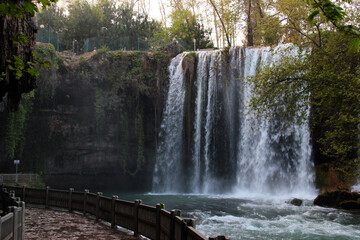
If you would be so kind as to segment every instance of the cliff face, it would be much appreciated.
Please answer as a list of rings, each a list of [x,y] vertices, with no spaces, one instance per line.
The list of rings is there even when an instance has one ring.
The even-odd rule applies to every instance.
[[[25,145],[22,154],[15,155],[22,160],[21,171],[42,172],[48,185],[55,187],[85,187],[92,186],[103,189],[107,186],[117,189],[150,190],[152,181],[152,174],[156,151],[157,136],[167,89],[166,70],[170,57],[166,51],[153,53],[127,52],[110,52],[103,49],[81,56],[76,56],[69,53],[58,56],[50,46],[40,45],[37,50],[42,57],[53,62],[52,68],[42,71],[39,78],[39,84],[34,100],[33,110],[28,119]],[[11,171],[12,165],[3,159],[2,168]],[[126,181],[126,184],[113,184],[119,181]],[[58,182],[59,176],[63,176],[64,181]]]

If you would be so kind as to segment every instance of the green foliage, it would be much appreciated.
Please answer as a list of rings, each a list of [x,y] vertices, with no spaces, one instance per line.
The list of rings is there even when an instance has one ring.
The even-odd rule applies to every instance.
[[[336,5],[336,4],[329,0],[306,0],[308,4],[311,4],[314,9],[309,16],[308,19],[310,22],[314,22],[314,17],[320,14],[321,13],[330,21],[336,23],[344,18],[346,15],[345,11],[342,10],[344,9],[340,7]]]
[[[25,72],[31,75],[32,76],[38,76],[39,74],[37,70],[34,66],[35,64],[32,62],[30,62],[24,63],[22,59],[15,55],[14,55],[12,60],[7,60],[8,65],[7,66],[9,70],[14,72],[15,78],[18,80],[23,77],[23,76]],[[33,54],[36,58],[36,59],[39,63],[41,67],[45,67],[49,66],[49,63],[47,62],[42,61],[41,59],[37,58],[36,53],[33,53]]]
[[[21,33],[17,33],[17,35],[11,38],[11,41],[15,44],[27,44],[29,41],[28,37],[25,35]]]
[[[117,140],[119,144],[119,153],[122,171],[127,174],[136,175],[142,171],[145,164],[144,148],[145,150],[144,108],[146,101],[154,101],[159,91],[156,89],[159,83],[157,77],[160,72],[166,69],[168,58],[166,53],[160,51],[156,51],[152,54],[146,54],[139,52],[114,52],[105,49],[97,51],[90,59],[82,59],[84,65],[97,66],[94,68],[81,68],[81,71],[86,71],[84,74],[93,84],[95,92],[95,100],[94,104],[96,121],[96,131],[99,144],[108,136],[108,132],[111,126],[111,136]],[[130,156],[136,157],[130,160]],[[154,71],[155,67],[159,71]]]
[[[257,114],[255,115],[264,117],[268,119],[279,118],[290,125],[295,122],[298,123],[302,123],[307,116],[309,97],[309,83],[306,75],[309,64],[304,57],[300,57],[292,54],[293,47],[288,47],[272,54],[282,55],[274,66],[263,66],[257,75],[247,78],[255,97],[251,98],[249,111],[253,111]]]
[[[306,0],[308,4],[310,4],[313,9],[307,19],[312,24],[314,25],[315,17],[319,15],[324,18],[329,22],[330,22],[339,30],[343,32],[351,35],[355,38],[351,41],[349,46],[349,50],[355,52],[360,52],[360,31],[355,26],[351,24],[347,24],[343,23],[347,15],[343,8],[339,6],[331,0]],[[348,2],[350,3],[353,1],[349,0]]]
[[[188,53],[187,53],[185,57],[196,57],[196,52],[190,52]]]
[[[146,81],[148,76],[143,72],[143,55],[139,52],[133,52],[129,53],[119,52],[109,52],[105,49],[92,57],[91,61],[99,61],[99,58],[102,54],[107,53],[102,62],[101,69],[107,69],[106,74],[97,75],[95,81],[95,109],[97,122],[101,122],[107,115],[121,110],[124,103],[123,94],[125,95],[128,91],[134,91],[145,95],[149,89],[148,84]]]
[[[62,49],[72,50],[78,53],[90,51],[103,46],[107,46],[112,50],[124,49],[124,48],[132,50],[149,49],[154,33],[161,27],[158,22],[149,19],[147,15],[136,12],[132,6],[126,3],[120,3],[110,0],[97,1],[97,4],[91,4],[85,0],[77,0],[72,2],[68,7],[68,14],[64,14],[65,10],[55,7],[46,9],[37,14],[40,31],[37,38],[44,42],[50,42]]]
[[[141,109],[138,110],[138,114],[136,126],[136,132],[138,140],[138,152],[136,168],[135,172],[132,174],[136,175],[142,168],[144,161],[144,126],[143,120],[144,122],[143,115],[143,110],[141,106]]]
[[[255,95],[251,100],[251,108],[255,109],[256,117],[279,118],[290,126],[293,122],[300,123],[309,118],[315,138],[322,154],[332,161],[344,173],[344,177],[352,176],[357,168],[359,143],[358,138],[360,131],[358,127],[360,123],[360,106],[357,102],[360,98],[360,53],[350,53],[345,50],[351,40],[347,34],[332,32],[326,39],[326,44],[320,49],[316,48],[306,53],[300,53],[294,57],[285,52],[275,66],[263,67],[257,76],[249,79]],[[308,114],[309,106],[312,113]]]
[[[360,38],[354,38],[350,41],[349,46],[349,51],[352,52],[359,52],[360,50]]]
[[[35,12],[38,12],[38,6],[33,1],[8,0],[1,3],[0,6],[0,16],[7,16],[13,18],[17,18],[22,19],[26,15],[34,16]],[[10,59],[6,59],[7,67],[9,70],[13,72],[16,80],[20,80],[25,74],[29,74],[31,76],[38,76],[39,74],[35,67],[35,62],[24,62],[23,59],[16,55],[12,55]],[[20,31],[13,36],[9,40],[12,44],[19,45],[25,45],[29,43],[29,38]],[[57,0],[37,0],[38,4],[45,8],[57,2]],[[49,65],[48,63],[43,61],[37,57],[36,53],[30,53],[35,57],[35,61],[37,61],[41,67],[45,67]],[[0,81],[6,77],[6,75],[3,71],[1,74]]]
[[[36,4],[31,1],[10,0],[8,0],[0,4],[0,15],[4,16],[8,16],[16,18],[23,18],[24,15],[29,14],[33,17],[35,13],[39,11],[39,10]],[[37,0],[37,3],[41,5],[44,9],[45,8],[54,4],[58,1],[56,0]]]
[[[59,84],[59,80],[56,71],[63,63],[65,61],[63,57],[58,54],[55,50],[54,46],[51,44],[37,44],[36,51],[35,55],[38,62],[39,73],[38,80],[38,86],[36,92],[40,99],[39,99],[41,103],[50,102],[53,98],[56,90]]]
[[[195,15],[189,10],[185,9],[178,9],[172,12],[170,16],[172,21],[172,26],[168,29],[170,38],[175,38],[187,49],[193,49],[194,44],[193,40],[196,39],[196,47],[200,49],[201,48],[212,47],[212,45],[209,46],[210,41],[209,37],[211,33],[210,31],[205,29],[197,20]]]
[[[34,96],[34,92],[27,93],[29,94],[24,94],[18,111],[10,113],[9,116],[6,128],[6,136],[4,140],[5,153],[5,157],[9,159],[14,159],[15,157],[20,158],[24,149],[26,128],[27,126],[27,122],[29,115],[32,111],[33,102]]]
[[[60,64],[64,61],[64,58],[59,55],[56,51],[54,46],[51,44],[37,44],[36,48],[36,52],[34,53],[33,54],[38,63],[40,68],[49,68],[53,63],[57,70],[58,69]]]
[[[90,38],[96,36],[100,32],[101,28],[101,12],[96,8],[90,5],[89,1],[83,0],[76,0],[71,3],[68,10],[70,15],[66,19],[64,28],[63,37],[67,37],[70,41],[75,40],[81,47],[85,39]],[[79,49],[76,49],[76,52],[79,52]]]
[[[110,50],[108,46],[102,46],[100,49],[96,50],[95,54],[92,57],[93,60],[96,60],[107,54]]]

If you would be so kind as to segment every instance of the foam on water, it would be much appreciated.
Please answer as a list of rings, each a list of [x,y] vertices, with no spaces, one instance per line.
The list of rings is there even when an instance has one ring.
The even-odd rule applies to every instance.
[[[289,204],[291,198],[287,199],[251,198],[244,199],[226,195],[186,194],[156,194],[152,193],[144,194],[129,194],[127,195],[114,193],[127,200],[142,199],[144,204],[153,206],[158,202],[164,203],[167,210],[178,209],[182,209],[182,216],[187,217],[194,218],[196,222],[196,229],[206,236],[217,235],[228,235],[232,240],[241,239],[284,239],[288,240],[317,239],[332,239],[341,240],[360,239],[360,215],[334,209],[330,209],[314,206],[311,200],[305,200],[301,206],[296,206]]]
[[[349,224],[347,220],[353,218],[347,214],[336,210],[324,209],[312,206],[305,206],[299,207],[286,204],[277,207],[271,204],[267,205],[259,205],[255,204],[245,204],[239,207],[239,212],[244,211],[243,216],[225,215],[215,215],[208,213],[201,216],[196,229],[204,233],[208,236],[215,234],[221,233],[228,236],[232,239],[360,239],[360,226],[355,224]],[[199,213],[194,215],[199,217]]]

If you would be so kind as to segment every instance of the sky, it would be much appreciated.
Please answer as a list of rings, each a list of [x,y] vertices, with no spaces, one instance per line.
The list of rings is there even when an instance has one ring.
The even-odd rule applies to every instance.
[[[161,14],[159,8],[159,0],[147,0],[150,6],[149,9],[149,15],[150,17],[159,21],[161,21]],[[57,6],[62,7],[64,7],[67,1],[68,0],[60,0],[57,2]],[[87,0],[90,2],[94,3],[97,1],[95,0]]]

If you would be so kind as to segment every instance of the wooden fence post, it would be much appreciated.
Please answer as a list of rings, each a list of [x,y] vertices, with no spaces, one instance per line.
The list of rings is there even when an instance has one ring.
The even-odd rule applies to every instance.
[[[2,235],[2,228],[1,215],[0,217],[0,239]]]
[[[118,198],[119,197],[115,195],[114,194],[112,198],[111,211],[111,228],[114,228],[116,226],[115,221],[115,207],[116,201]]]
[[[18,215],[16,209],[16,207],[12,207],[14,206],[10,207],[9,208],[9,212],[12,212],[13,214],[13,240],[18,239],[18,225],[17,227],[18,219]]]
[[[69,201],[68,205],[69,209],[69,212],[72,212],[72,197],[74,189],[75,188],[70,188],[69,191]]]
[[[181,217],[181,210],[175,209],[173,210],[171,210],[171,214],[170,231],[170,240],[174,240],[175,238],[175,216],[177,216]]]
[[[89,192],[88,188],[87,190],[86,188],[84,191],[84,197],[83,210],[83,214],[86,215],[87,200],[87,195]]]
[[[226,236],[222,235],[217,235],[209,237],[209,240],[229,240],[230,238]]]
[[[50,187],[48,185],[46,188],[46,197],[45,204],[45,208],[49,208],[49,191]]]
[[[97,192],[96,208],[96,221],[98,221],[100,214],[100,197],[104,194],[101,192]]]
[[[14,190],[10,190],[9,194],[10,198],[15,198],[15,191]]]
[[[21,238],[22,240],[25,239],[25,203],[23,200],[20,204],[21,209],[22,207],[21,216]]]
[[[195,228],[195,220],[193,219],[188,218],[186,219],[184,218],[182,222],[181,236],[181,240],[187,240],[188,230],[188,226],[190,226]]]
[[[160,240],[161,230],[161,209],[165,208],[164,204],[156,204],[156,240]]]
[[[25,195],[26,187],[24,184],[22,191],[22,201],[26,202],[25,201]]]
[[[135,200],[134,211],[134,235],[135,237],[138,236],[139,232],[138,234],[138,227],[139,223],[138,219],[139,209],[139,205],[140,205],[142,201],[140,200]]]
[[[186,240],[187,238],[187,226],[185,221],[183,219],[181,226],[181,240]]]

